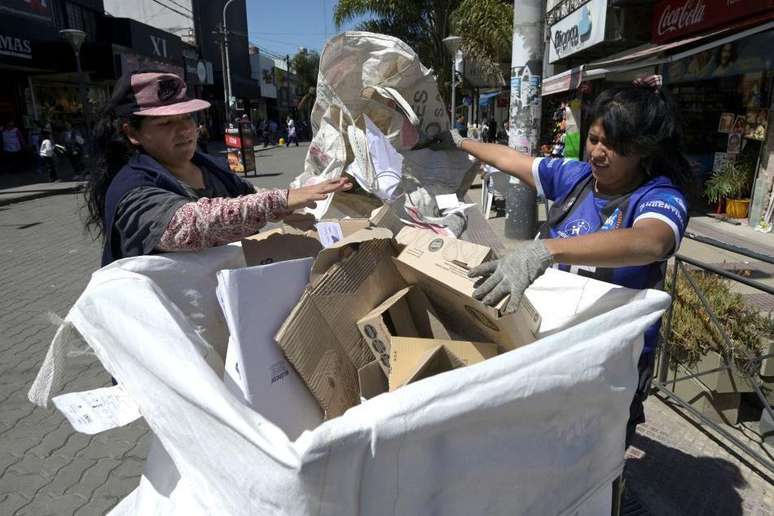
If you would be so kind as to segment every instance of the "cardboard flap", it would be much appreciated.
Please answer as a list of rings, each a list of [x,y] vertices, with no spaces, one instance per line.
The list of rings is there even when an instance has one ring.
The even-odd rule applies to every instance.
[[[298,234],[286,234],[281,228],[258,234],[242,240],[242,245],[246,266],[264,265],[277,262],[317,256],[322,249],[320,242],[314,238]]]
[[[395,337],[392,341],[390,357],[389,390],[392,391],[412,381],[443,347],[438,342],[432,339],[405,338]]]
[[[440,281],[446,285],[467,296],[471,296],[474,289],[475,279],[466,277],[469,270],[485,261],[492,251],[487,247],[449,237],[444,237],[427,230],[408,227],[402,229],[396,238],[398,243],[405,246],[397,259],[411,268]]]
[[[392,341],[391,360],[391,367],[388,378],[390,392],[409,383],[450,370],[484,361],[497,355],[498,351],[498,344],[483,342],[459,341],[431,339],[394,337]]]
[[[352,255],[358,245],[367,241],[379,239],[392,239],[393,235],[389,230],[382,228],[366,228],[358,231],[331,246],[320,251],[313,265],[309,283],[315,284],[324,273],[329,270],[332,265]]]
[[[357,321],[385,299],[406,286],[391,260],[396,254],[391,238],[363,239],[361,235],[353,240],[359,241],[359,246],[349,259],[333,263],[328,270],[306,289],[300,300],[277,333],[276,340],[289,362],[293,365],[325,412],[325,418],[337,417],[359,402],[358,369],[373,361],[373,356],[357,325]],[[372,236],[374,231],[364,230],[365,236]]]
[[[450,354],[465,366],[484,361],[497,355],[498,353],[498,344],[482,342],[456,341],[436,341],[443,344]]]
[[[388,380],[382,369],[376,361],[372,361],[358,370],[358,377],[360,389],[360,395],[362,399],[369,399],[389,391]]]

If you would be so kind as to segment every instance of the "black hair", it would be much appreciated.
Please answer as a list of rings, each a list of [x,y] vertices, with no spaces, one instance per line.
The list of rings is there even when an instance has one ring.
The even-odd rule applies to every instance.
[[[125,123],[136,129],[140,129],[144,117],[133,115],[118,116],[115,109],[125,103],[127,92],[117,84],[110,99],[100,113],[94,128],[94,144],[96,159],[95,165],[90,171],[84,192],[86,213],[85,218],[86,229],[94,232],[96,238],[102,236],[107,238],[104,222],[106,193],[113,179],[117,174],[128,162],[130,158],[138,149],[130,143],[122,128]]]
[[[648,87],[623,86],[605,90],[597,97],[588,113],[586,122],[588,127],[599,119],[604,127],[606,144],[618,153],[625,156],[634,153],[641,155],[641,165],[646,175],[650,177],[659,175],[668,177],[679,188],[688,188],[690,184],[690,166],[682,151],[682,130],[678,108],[671,98],[663,89],[658,90]]]

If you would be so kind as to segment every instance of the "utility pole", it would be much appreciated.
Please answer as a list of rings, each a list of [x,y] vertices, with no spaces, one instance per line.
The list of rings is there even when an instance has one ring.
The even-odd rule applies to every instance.
[[[514,23],[512,49],[511,80],[511,94],[509,118],[510,122],[509,146],[522,153],[534,156],[537,152],[540,132],[542,63],[544,54],[543,23],[545,8],[543,0],[522,0],[514,3]],[[536,234],[537,220],[537,203],[535,190],[512,176],[509,181],[506,199],[506,212],[505,237],[524,240],[533,238]]]
[[[223,63],[224,87],[225,112],[226,118],[226,124],[227,126],[231,119],[230,107],[231,93],[230,65],[228,32],[226,17],[227,9],[234,0],[227,0],[222,11],[222,23],[220,33],[222,36],[222,47],[223,51],[222,55]]]

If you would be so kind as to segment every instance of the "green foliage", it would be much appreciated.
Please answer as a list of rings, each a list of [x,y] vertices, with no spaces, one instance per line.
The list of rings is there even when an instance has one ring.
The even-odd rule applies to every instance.
[[[738,161],[727,160],[718,170],[715,170],[710,178],[705,184],[705,194],[709,201],[717,203],[723,198],[737,199],[747,197],[751,189],[754,173],[754,163],[747,159],[740,158]]]
[[[691,277],[701,290],[732,343],[732,349],[727,349],[719,331],[708,315],[699,297],[691,287],[683,272],[678,273],[677,289],[672,306],[671,340],[670,352],[673,363],[678,361],[692,367],[710,350],[718,352],[727,357],[732,357],[740,368],[749,367],[754,359],[761,356],[761,338],[774,335],[774,320],[769,313],[767,317],[748,307],[740,294],[731,292],[729,286],[729,281],[714,274],[697,271],[690,271]],[[667,271],[666,291],[671,292],[672,271]],[[666,315],[663,328],[666,329]]]
[[[303,113],[313,105],[316,93],[315,91],[319,67],[320,57],[316,51],[307,51],[305,50],[294,55],[291,61],[291,67],[297,77],[302,94],[298,107]]]
[[[484,72],[496,76],[500,71],[497,64],[510,61],[513,26],[513,5],[499,0],[463,0],[452,16],[452,23],[456,34],[463,35],[463,51],[466,57],[471,58],[480,63]]]

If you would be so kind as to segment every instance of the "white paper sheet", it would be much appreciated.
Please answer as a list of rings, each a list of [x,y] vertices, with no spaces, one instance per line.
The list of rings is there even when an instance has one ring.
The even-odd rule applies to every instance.
[[[312,259],[305,258],[259,266],[219,271],[217,293],[230,333],[226,362],[225,380],[230,391],[243,397],[251,407],[282,429],[293,440],[305,430],[315,428],[322,420],[321,410],[304,383],[286,360],[274,338],[275,334],[299,299],[308,281]]]
[[[55,405],[65,416],[76,431],[90,435],[114,428],[126,425],[142,416],[137,405],[120,386],[116,386],[80,392],[74,392],[57,396],[52,399]]]
[[[329,247],[343,239],[343,233],[340,224],[333,222],[321,222],[314,225],[318,232],[320,241],[325,248]]]

